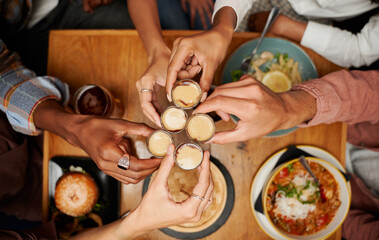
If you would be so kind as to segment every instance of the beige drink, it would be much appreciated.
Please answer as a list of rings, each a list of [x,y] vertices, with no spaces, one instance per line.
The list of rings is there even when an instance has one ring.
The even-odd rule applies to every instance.
[[[213,136],[215,132],[215,125],[213,119],[206,114],[194,114],[188,121],[186,129],[187,133],[188,136],[192,139],[196,141],[203,142],[210,140]]]
[[[181,144],[176,148],[174,155],[176,164],[181,168],[185,170],[191,170],[196,168],[201,164],[203,157],[203,151],[200,146],[194,143],[186,142]]]
[[[182,109],[178,107],[174,107],[172,106],[165,109],[161,116],[161,122],[164,129],[171,132],[178,132],[184,129],[187,121],[187,116],[186,112]]]
[[[171,136],[168,132],[161,130],[157,130],[152,133],[148,138],[147,143],[149,151],[155,156],[158,157],[163,157],[166,155],[168,147],[172,142],[173,144],[173,140]]]
[[[187,80],[182,80],[177,82],[174,86],[171,93],[174,104],[182,108],[187,109],[195,107],[200,101],[201,95],[201,91],[200,87],[196,82],[192,80],[186,79]]]

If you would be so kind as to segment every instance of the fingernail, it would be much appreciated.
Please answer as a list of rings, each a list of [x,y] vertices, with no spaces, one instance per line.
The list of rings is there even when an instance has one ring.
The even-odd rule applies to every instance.
[[[197,73],[197,74],[201,72],[200,71],[203,69],[200,67]]]
[[[167,94],[167,98],[169,102],[172,102],[172,100],[170,96],[168,95],[170,94]]]
[[[202,97],[200,101],[201,102],[203,102],[207,97],[207,92],[204,92],[202,95]]]

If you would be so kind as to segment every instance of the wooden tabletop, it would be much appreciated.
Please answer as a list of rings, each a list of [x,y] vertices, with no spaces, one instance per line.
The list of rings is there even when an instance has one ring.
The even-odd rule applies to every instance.
[[[153,127],[152,123],[142,114],[135,84],[137,80],[147,68],[147,55],[136,31],[132,30],[85,30],[68,30],[64,31],[51,31],[50,36],[48,66],[48,73],[68,83],[72,92],[81,86],[90,83],[102,85],[108,89],[125,104],[125,112],[123,118],[131,121],[144,122]],[[262,138],[226,145],[212,145],[210,150],[212,155],[219,159],[228,170],[232,177],[235,189],[235,202],[233,210],[227,222],[217,231],[203,239],[270,239],[267,235],[260,229],[253,215],[250,205],[250,190],[253,178],[261,165],[270,155],[291,144],[313,145],[327,150],[343,163],[345,158],[346,126],[341,123],[326,125],[321,125],[304,129],[298,129],[294,132],[278,138]],[[50,133],[46,132],[44,145],[43,184],[43,216],[47,221],[48,211],[48,160],[54,156],[86,156],[86,152],[74,147],[61,138]],[[137,185],[122,185],[121,208],[121,214],[132,209],[141,201],[142,181]],[[320,76],[341,69],[309,49],[303,48],[315,64]],[[258,33],[235,33],[227,57],[244,42],[259,37]],[[173,42],[177,37],[191,35],[197,33],[193,31],[163,31],[164,40],[171,47]],[[157,230],[155,230],[137,239],[175,239]],[[233,127],[233,122],[217,122],[217,130],[225,129]],[[223,61],[215,76],[215,84],[219,83]],[[341,233],[339,229],[330,239],[340,239]],[[144,139],[137,138],[133,140],[142,143]],[[163,96],[161,101],[165,101]]]

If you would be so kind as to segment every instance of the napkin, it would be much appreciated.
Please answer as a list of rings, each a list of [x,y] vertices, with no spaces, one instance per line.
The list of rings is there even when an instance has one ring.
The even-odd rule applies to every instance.
[[[274,167],[273,167],[271,171],[281,164],[300,157],[302,154],[306,157],[314,157],[314,156],[305,151],[302,150],[298,148],[294,145],[290,145],[287,149],[281,156],[278,160]],[[262,193],[263,189],[261,189],[260,193],[254,204],[254,209],[259,212],[263,214],[263,210]],[[342,174],[348,182],[350,180],[351,176],[341,171]]]

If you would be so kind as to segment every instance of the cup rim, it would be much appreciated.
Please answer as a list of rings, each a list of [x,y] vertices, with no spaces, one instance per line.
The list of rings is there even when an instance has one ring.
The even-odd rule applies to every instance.
[[[177,106],[169,106],[165,108],[162,112],[160,118],[160,122],[163,129],[168,132],[173,133],[179,133],[183,131],[186,127],[188,120],[188,115],[184,109]],[[170,130],[165,127],[163,122],[162,119],[165,112],[169,109],[171,108],[175,108],[180,110],[184,112],[186,119],[186,123],[182,129],[178,130]]]
[[[176,106],[183,109],[192,109],[196,107],[200,102],[202,95],[202,91],[200,85],[195,81],[191,79],[183,79],[178,81],[172,86],[171,93],[172,101],[175,105]],[[192,83],[198,88],[199,92],[199,97],[195,104],[193,106],[187,107],[183,107],[176,103],[173,97],[173,92],[175,88],[176,87],[182,83],[184,82],[188,82]]]
[[[215,131],[216,127],[214,121],[208,114],[204,113],[195,113],[197,114],[193,114],[187,121],[185,128],[187,136],[192,140],[197,142],[202,143],[206,142],[213,138],[214,134],[215,136]],[[201,141],[195,139],[191,137],[188,131],[188,125],[192,118],[196,117],[197,116],[204,116],[206,117],[212,122],[213,126],[213,131],[211,135],[208,139]]]
[[[106,102],[107,102],[106,106],[102,114],[97,116],[108,116],[113,108],[113,96],[109,90],[99,85],[93,84],[86,84],[84,85],[83,85],[76,90],[73,97],[73,105],[75,113],[84,115],[86,114],[81,113],[78,108],[78,102],[81,97],[87,90],[98,87],[104,94],[106,98]]]
[[[195,169],[199,166],[200,166],[203,160],[204,156],[204,152],[202,148],[197,143],[190,141],[186,141],[188,142],[183,142],[176,146],[174,153],[174,160],[177,166],[184,170],[191,170]],[[198,165],[190,169],[188,169],[181,167],[179,163],[178,163],[176,158],[177,152],[183,145],[191,145],[197,148],[201,153],[201,160]]]
[[[146,145],[149,152],[149,153],[158,158],[162,158],[166,156],[167,152],[166,150],[166,154],[165,154],[162,156],[157,155],[152,152],[149,147],[149,141],[151,137],[152,136],[156,133],[158,132],[162,132],[169,136],[169,137],[171,141],[170,145],[171,144],[175,143],[174,142],[174,141],[170,133],[170,132],[167,131],[162,129],[158,129],[154,131],[150,134],[149,135],[146,140]]]

